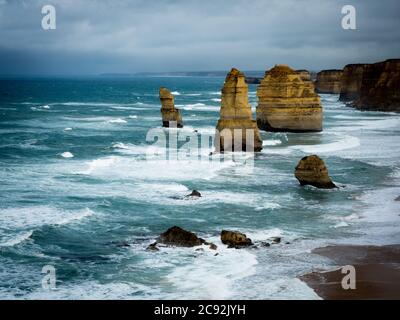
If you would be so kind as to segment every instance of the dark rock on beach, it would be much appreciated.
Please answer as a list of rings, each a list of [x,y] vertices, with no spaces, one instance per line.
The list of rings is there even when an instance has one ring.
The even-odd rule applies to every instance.
[[[190,247],[199,246],[205,243],[205,240],[198,237],[193,233],[176,226],[174,226],[163,233],[157,238],[157,242],[163,244],[171,246]]]
[[[221,235],[221,240],[223,244],[228,245],[228,247],[233,248],[238,248],[253,245],[252,241],[244,234],[239,232],[232,231],[222,230]]]

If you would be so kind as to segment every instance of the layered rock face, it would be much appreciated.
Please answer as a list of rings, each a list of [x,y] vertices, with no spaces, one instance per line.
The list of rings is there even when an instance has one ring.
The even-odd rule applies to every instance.
[[[389,112],[393,111],[400,112],[400,59],[392,59],[366,66],[363,73],[359,97],[353,104],[354,107],[361,110],[387,111]]]
[[[339,100],[344,102],[353,101],[359,98],[360,91],[363,77],[363,73],[368,65],[366,64],[350,64],[345,66],[342,76],[341,81],[341,88]]]
[[[295,176],[302,186],[307,185],[311,185],[318,188],[329,189],[336,188],[336,185],[334,184],[329,176],[327,168],[323,160],[316,155],[313,155],[302,158],[298,164],[295,170]]]
[[[162,87],[159,91],[159,95],[162,107],[161,108],[163,127],[168,127],[172,126],[176,127],[181,128],[183,127],[183,123],[181,114],[179,109],[176,109],[174,105],[174,97],[168,89]]]
[[[341,79],[343,71],[341,70],[323,70],[317,74],[317,79],[315,84],[317,93],[320,93],[339,94],[341,90]]]
[[[260,151],[262,148],[262,142],[256,122],[252,117],[251,107],[248,101],[248,87],[246,83],[244,74],[238,70],[233,68],[227,76],[222,91],[220,118],[217,124],[217,131],[215,140],[216,152],[233,151]]]
[[[301,80],[306,81],[312,81],[311,79],[311,75],[309,71],[307,70],[305,70],[301,69],[303,70],[296,70],[296,73],[300,76]]]
[[[317,132],[322,131],[322,126],[323,112],[319,96],[316,94],[312,81],[304,81],[298,73],[286,65],[278,65],[266,72],[265,76],[257,90],[257,94],[259,101],[257,108],[257,120],[258,126],[261,130],[277,132]]]

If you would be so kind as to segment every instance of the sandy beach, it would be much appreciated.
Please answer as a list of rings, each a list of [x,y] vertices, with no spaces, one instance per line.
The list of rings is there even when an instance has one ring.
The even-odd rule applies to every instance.
[[[299,278],[308,284],[321,298],[328,300],[339,300],[356,299],[360,300],[369,299],[385,299],[396,300],[400,299],[400,245],[378,246],[347,246],[331,246],[315,249],[313,253],[326,257],[334,261],[338,268],[334,270],[322,271],[316,271],[302,276]],[[345,274],[341,274],[341,268],[346,265],[351,265],[355,267],[356,273],[356,289],[343,290],[341,282]]]

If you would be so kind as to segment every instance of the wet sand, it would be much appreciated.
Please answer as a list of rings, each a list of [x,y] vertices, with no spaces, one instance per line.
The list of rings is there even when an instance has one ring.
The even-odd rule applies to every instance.
[[[337,266],[337,270],[321,271],[317,271],[301,276],[300,279],[306,283],[310,287],[322,298],[328,300],[371,299],[391,299],[400,300],[400,245],[380,246],[331,246],[315,249],[313,253],[326,257],[332,260]],[[342,280],[346,275],[341,273],[341,268],[346,265],[351,265],[355,267],[356,275],[356,289],[343,290],[342,286]]]

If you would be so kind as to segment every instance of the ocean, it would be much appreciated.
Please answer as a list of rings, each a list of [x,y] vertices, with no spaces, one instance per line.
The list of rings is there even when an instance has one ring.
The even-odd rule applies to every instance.
[[[0,299],[320,299],[313,291],[297,278],[304,273],[332,266],[330,260],[312,254],[311,249],[331,244],[400,244],[400,201],[394,201],[400,194],[400,114],[357,111],[338,101],[338,95],[321,95],[324,112],[324,131],[320,133],[262,133],[264,149],[259,154],[219,155],[218,161],[210,161],[211,144],[203,145],[199,152],[203,157],[166,158],[166,150],[148,141],[149,129],[171,133],[175,129],[162,129],[158,91],[161,86],[169,88],[175,96],[175,105],[182,110],[184,128],[176,130],[183,135],[198,134],[212,136],[219,117],[220,93],[224,77],[146,77],[121,78],[105,77],[38,79],[0,79]],[[333,190],[319,190],[313,187],[300,187],[293,171],[301,157],[316,153],[325,161],[331,177],[340,188]],[[162,248],[157,252],[146,251],[146,247],[161,233],[176,224],[218,245],[217,252],[192,248]],[[267,241],[272,237],[282,237],[281,243],[265,247],[242,249],[227,249],[218,239],[222,229],[242,231],[254,241]],[[45,265],[55,267],[56,287],[48,289],[42,285]],[[256,85],[249,85],[249,97],[254,113],[257,102]],[[199,190],[203,196],[195,201],[183,198],[194,189]]]

